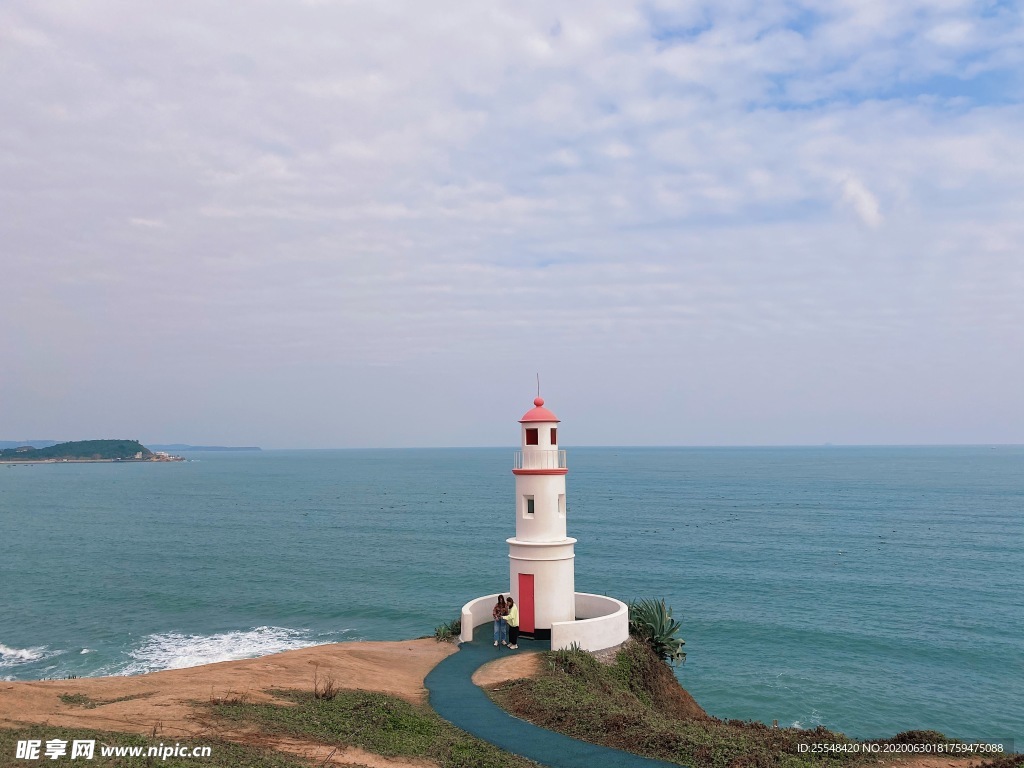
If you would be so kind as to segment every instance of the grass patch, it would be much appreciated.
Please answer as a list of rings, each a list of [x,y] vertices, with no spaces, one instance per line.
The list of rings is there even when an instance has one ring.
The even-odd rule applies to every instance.
[[[69,706],[87,708],[91,709],[100,706],[98,702],[85,694],[69,694],[65,693],[60,695],[61,702]]]
[[[866,744],[820,727],[813,730],[770,727],[760,723],[718,719],[707,716],[677,682],[670,668],[642,643],[629,642],[619,651],[613,665],[600,664],[591,654],[577,650],[548,652],[539,677],[502,684],[488,692],[494,700],[509,712],[535,724],[580,739],[679,764],[707,768],[822,768],[876,765],[881,759],[908,758],[907,754],[801,753],[801,744]],[[948,742],[943,735],[935,732],[906,732],[879,744]],[[1024,765],[1023,755],[994,761],[1001,768]]]
[[[0,768],[22,768],[33,765],[44,765],[96,766],[100,768],[148,768],[152,766],[164,766],[168,768],[309,768],[309,763],[272,751],[204,737],[168,738],[154,738],[142,735],[56,727],[46,725],[26,727],[12,730],[0,729]],[[119,747],[141,747],[145,749],[159,744],[172,745],[179,743],[190,748],[210,746],[211,757],[168,758],[164,761],[159,757],[102,756],[101,744]],[[17,741],[38,740],[42,743],[39,760],[16,759]],[[71,743],[75,740],[95,740],[95,752],[92,761],[82,758],[70,759]],[[47,741],[60,739],[67,742],[67,754],[54,760],[47,759],[44,752]]]
[[[69,706],[91,709],[109,704],[149,697],[152,693],[133,694],[111,699],[94,699],[85,694],[80,693],[74,694],[65,693],[60,695],[61,702]]]
[[[238,693],[230,690],[229,692],[219,695],[212,693],[209,700],[209,705],[239,705],[248,703],[249,697],[248,692]]]
[[[299,737],[330,745],[356,746],[381,755],[425,758],[436,761],[443,768],[535,768],[536,764],[503,751],[464,732],[445,721],[426,706],[416,706],[396,697],[378,693],[340,689],[330,698],[318,697],[311,692],[273,691],[274,695],[289,702],[291,706],[243,703],[214,705],[210,708],[214,715],[228,721],[255,725],[264,733]]]

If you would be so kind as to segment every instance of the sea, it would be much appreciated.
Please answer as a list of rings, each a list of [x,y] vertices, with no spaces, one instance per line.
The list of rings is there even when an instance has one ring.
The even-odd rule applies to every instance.
[[[809,728],[820,725],[860,738],[880,738],[911,729],[932,729],[966,740],[1012,742],[1024,752],[1024,447],[825,447],[776,448],[568,448],[568,528],[576,544],[576,589],[624,599],[663,598],[681,623],[687,657],[675,673],[700,704],[714,716]],[[473,597],[508,589],[507,538],[514,533],[513,448],[184,453],[188,462],[0,466],[0,678],[10,680],[139,674],[340,641],[406,639],[429,635]]]

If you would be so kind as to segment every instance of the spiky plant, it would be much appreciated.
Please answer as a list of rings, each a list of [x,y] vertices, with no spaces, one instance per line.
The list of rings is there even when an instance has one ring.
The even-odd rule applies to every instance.
[[[629,605],[629,619],[630,633],[650,646],[658,657],[674,665],[685,661],[686,654],[681,648],[686,642],[678,636],[682,624],[672,617],[672,609],[667,607],[664,600],[647,599],[633,602]]]
[[[439,642],[452,642],[454,638],[460,635],[461,631],[461,617],[449,622],[446,622],[435,628],[435,639]]]

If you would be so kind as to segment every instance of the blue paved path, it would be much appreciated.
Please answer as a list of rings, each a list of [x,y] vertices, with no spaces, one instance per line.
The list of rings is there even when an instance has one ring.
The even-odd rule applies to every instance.
[[[676,765],[577,740],[536,726],[508,714],[489,699],[482,689],[472,683],[471,677],[480,666],[504,655],[549,649],[546,643],[520,639],[518,651],[494,648],[490,642],[491,628],[489,623],[474,630],[475,641],[460,644],[458,652],[446,658],[429,673],[424,683],[430,694],[430,705],[445,719],[462,729],[509,752],[526,757],[551,768],[680,768]]]

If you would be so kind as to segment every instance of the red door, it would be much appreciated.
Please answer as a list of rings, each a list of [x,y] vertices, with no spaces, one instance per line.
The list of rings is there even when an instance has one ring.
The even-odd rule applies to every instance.
[[[518,578],[520,632],[532,634],[535,630],[534,580],[534,575],[519,573]]]

